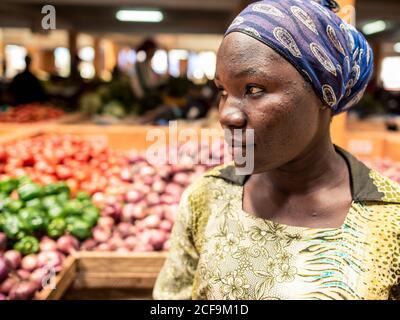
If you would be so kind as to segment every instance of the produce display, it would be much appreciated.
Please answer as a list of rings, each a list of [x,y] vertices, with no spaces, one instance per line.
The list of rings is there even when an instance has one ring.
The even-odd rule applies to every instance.
[[[56,107],[50,105],[46,105],[35,103],[30,104],[26,104],[11,108],[3,112],[0,112],[0,122],[7,123],[26,123],[57,119],[66,114],[64,111]]]
[[[0,181],[0,254],[5,251],[0,258],[0,292],[5,299],[6,295],[11,299],[25,299],[32,298],[34,294],[42,285],[42,281],[52,269],[54,273],[61,271],[62,263],[66,255],[79,246],[78,240],[82,241],[92,236],[92,228],[96,225],[99,218],[99,211],[93,204],[88,193],[78,192],[75,198],[71,198],[69,187],[63,181],[43,186],[34,183],[27,177],[23,176],[18,179],[7,178]]]
[[[176,151],[179,156],[179,165],[170,165],[163,163],[152,165],[146,159],[145,155],[134,150],[125,153],[109,149],[103,139],[85,139],[70,135],[51,135],[38,136],[9,143],[0,147],[0,265],[1,272],[0,291],[3,299],[30,299],[40,287],[42,282],[48,275],[50,267],[60,272],[65,257],[76,250],[97,251],[140,252],[169,250],[169,239],[182,193],[190,183],[209,168],[223,162],[223,142],[218,140],[211,148],[207,145],[187,144],[180,146]],[[201,155],[203,160],[214,158],[214,163],[201,165],[195,163],[197,151]]]

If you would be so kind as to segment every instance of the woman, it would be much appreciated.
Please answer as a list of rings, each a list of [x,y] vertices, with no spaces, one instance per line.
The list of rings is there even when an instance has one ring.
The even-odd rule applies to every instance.
[[[181,201],[179,214],[173,232],[171,250],[154,288],[154,298],[161,299],[393,299],[399,296],[400,269],[400,186],[368,168],[344,150],[332,144],[329,129],[332,117],[346,110],[359,101],[371,76],[373,63],[371,50],[363,36],[336,16],[333,10],[336,4],[332,1],[317,2],[305,0],[268,0],[252,4],[237,17],[229,28],[218,52],[216,83],[221,90],[220,121],[224,129],[254,129],[254,172],[247,176],[238,175],[233,165],[219,167],[207,173],[186,191]]]

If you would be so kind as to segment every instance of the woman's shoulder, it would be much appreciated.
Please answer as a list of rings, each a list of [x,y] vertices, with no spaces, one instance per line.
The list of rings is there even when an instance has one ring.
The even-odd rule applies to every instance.
[[[377,221],[396,232],[394,233],[400,234],[400,184],[372,169],[370,169],[369,175],[373,184],[380,195],[380,200],[379,198],[374,201],[367,201],[362,203],[369,210],[371,221]]]

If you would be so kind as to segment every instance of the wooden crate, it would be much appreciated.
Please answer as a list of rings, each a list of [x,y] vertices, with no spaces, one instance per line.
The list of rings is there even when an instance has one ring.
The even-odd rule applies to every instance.
[[[140,253],[128,253],[104,252],[80,252],[76,254],[77,260],[77,276],[73,286],[76,289],[89,289],[104,288],[127,289],[131,288],[142,289],[149,289],[153,288],[156,279],[165,261],[167,253],[156,252]]]
[[[77,252],[67,258],[64,264],[63,270],[56,276],[55,289],[47,288],[38,293],[35,298],[39,300],[57,300],[62,299],[71,300],[94,299],[151,299],[153,287],[157,277],[165,261],[167,252],[129,253],[103,252]]]
[[[58,300],[62,298],[65,293],[70,287],[76,278],[76,259],[74,255],[70,255],[72,256],[68,256],[64,262],[62,271],[56,276],[54,288],[48,287],[44,289],[36,294],[35,299],[40,300]]]

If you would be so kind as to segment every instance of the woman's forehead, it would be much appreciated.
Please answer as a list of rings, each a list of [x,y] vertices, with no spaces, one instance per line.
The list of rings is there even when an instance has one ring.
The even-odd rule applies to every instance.
[[[282,69],[282,67],[289,65],[280,55],[263,43],[245,34],[234,32],[225,37],[218,52],[217,65],[217,74],[224,72],[226,68],[232,73],[234,77],[246,76],[261,75],[267,78],[269,74],[275,73]]]
[[[283,58],[271,48],[259,41],[245,34],[234,32],[225,37],[221,44],[218,53],[218,58],[231,63],[240,63],[253,65],[258,64],[265,65],[273,63],[280,64],[286,62]]]

